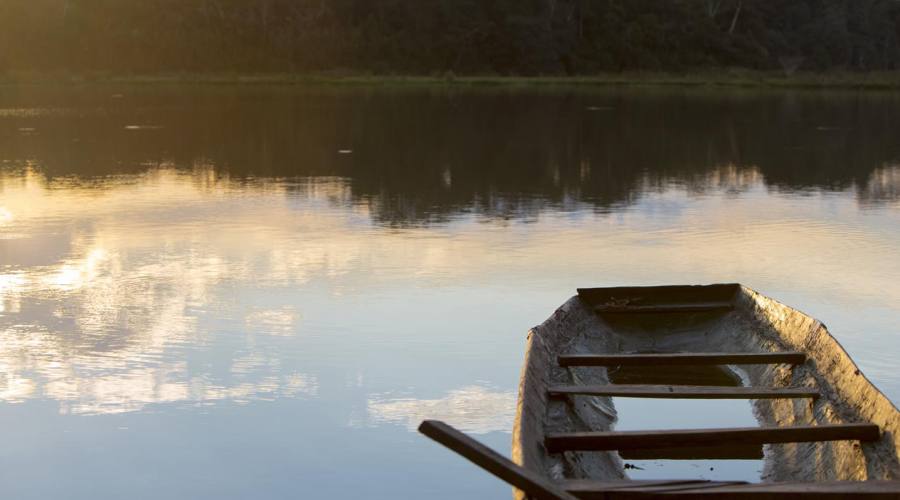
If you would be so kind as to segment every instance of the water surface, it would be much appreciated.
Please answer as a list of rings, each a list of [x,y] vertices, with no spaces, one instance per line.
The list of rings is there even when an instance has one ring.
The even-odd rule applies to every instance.
[[[8,87],[0,89],[0,418],[5,443],[0,453],[0,493],[11,498],[423,498],[504,498],[509,489],[413,431],[422,418],[442,418],[507,453],[525,334],[582,286],[741,282],[823,320],[871,379],[894,401],[900,399],[898,320],[900,297],[900,95],[888,93],[761,92],[690,90],[482,90],[258,87],[90,87]],[[690,410],[668,410],[665,423],[649,419],[643,402],[622,403],[623,428],[693,426]],[[731,402],[704,410],[702,423],[727,425],[749,417],[749,403]],[[751,463],[733,470],[742,477],[756,473]]]

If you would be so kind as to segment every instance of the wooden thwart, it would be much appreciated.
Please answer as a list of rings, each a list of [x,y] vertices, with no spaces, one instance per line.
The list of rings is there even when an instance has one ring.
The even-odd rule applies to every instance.
[[[737,481],[683,480],[615,480],[605,481],[583,480],[566,480],[560,484],[569,492],[581,499],[615,500],[620,499],[656,498],[655,494],[663,494],[687,489],[695,490],[731,486],[741,486],[749,483]]]
[[[708,498],[736,500],[745,499],[760,500],[767,499],[872,498],[896,499],[900,493],[900,481],[845,481],[815,482],[741,483],[709,481],[614,481],[569,480],[561,484],[567,491],[584,500],[622,500],[648,498],[670,499],[675,498]]]
[[[872,498],[895,499],[900,498],[900,481],[892,480],[874,480],[872,481],[855,481],[799,482],[762,483],[739,485],[723,486],[713,490],[690,489],[679,491],[681,495],[694,498],[721,498],[734,499],[751,498],[755,500],[766,498],[792,499],[799,498],[819,499],[824,498]]]
[[[638,385],[634,384],[614,385],[557,386],[551,387],[547,390],[551,396],[583,395],[643,398],[678,399],[763,399],[818,398],[818,391],[804,388],[769,388],[714,386]]]
[[[715,445],[720,446],[777,443],[847,440],[873,441],[879,439],[879,427],[873,424],[832,424],[813,426],[726,428],[675,430],[634,431],[608,432],[584,432],[548,434],[545,438],[545,446],[550,453],[557,453],[565,451],[587,451],[710,446]]]
[[[694,303],[681,303],[659,304],[637,305],[598,305],[594,306],[594,310],[599,313],[679,313],[702,312],[728,311],[734,309],[734,305],[729,302],[698,302]]]
[[[668,353],[646,354],[571,354],[558,356],[558,364],[563,367],[576,366],[611,366],[634,365],[710,365],[733,364],[772,364],[776,363],[795,364],[801,364],[805,362],[806,356],[803,352],[790,351],[765,353]]]

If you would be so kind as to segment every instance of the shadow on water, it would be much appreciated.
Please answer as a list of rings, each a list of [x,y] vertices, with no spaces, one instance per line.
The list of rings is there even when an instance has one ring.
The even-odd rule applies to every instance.
[[[354,203],[365,204],[376,223],[400,226],[446,221],[462,213],[475,213],[491,218],[534,219],[546,208],[561,210],[592,207],[603,213],[632,203],[643,194],[679,183],[698,196],[711,189],[740,192],[762,185],[773,191],[854,190],[861,205],[876,205],[898,199],[900,148],[894,132],[900,128],[900,96],[889,93],[776,93],[681,90],[574,90],[550,92],[535,90],[363,89],[227,87],[38,88],[0,90],[0,148],[5,152],[6,170],[32,162],[46,175],[88,177],[141,172],[161,165],[187,170],[203,167],[239,181],[253,178],[338,177],[348,180]]]

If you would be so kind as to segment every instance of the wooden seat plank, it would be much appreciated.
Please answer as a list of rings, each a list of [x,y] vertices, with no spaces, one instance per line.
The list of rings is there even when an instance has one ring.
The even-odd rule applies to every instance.
[[[819,395],[817,391],[805,388],[768,388],[746,387],[707,386],[649,385],[627,384],[612,384],[608,385],[582,385],[553,386],[548,389],[549,394],[553,397],[576,395],[671,399],[766,399],[817,398]]]
[[[715,482],[704,479],[618,479],[604,480],[582,479],[566,479],[556,483],[568,491],[608,491],[667,486],[671,487],[684,486],[701,486]],[[731,485],[730,481],[727,485]]]
[[[566,480],[559,483],[565,490],[581,499],[595,499],[599,500],[616,499],[647,498],[655,497],[656,493],[661,492],[676,491],[683,489],[699,490],[709,488],[740,485],[748,483],[730,481],[724,482],[705,480],[621,480],[601,481],[583,480]]]
[[[618,450],[629,449],[740,445],[775,443],[847,440],[873,441],[878,439],[880,434],[878,426],[873,424],[830,424],[813,426],[726,428],[671,430],[557,433],[549,434],[545,437],[545,446],[550,453],[569,451]]]
[[[559,365],[564,367],[577,366],[611,366],[634,365],[710,365],[733,364],[773,364],[777,363],[794,364],[803,364],[806,359],[805,353],[794,351],[765,353],[728,353],[720,352],[698,353],[664,353],[642,354],[566,354],[557,356]]]
[[[726,311],[734,309],[734,305],[729,302],[696,302],[692,303],[680,303],[633,305],[623,305],[603,304],[594,306],[595,313],[620,313],[635,314],[648,313],[652,314],[663,313],[685,313]]]
[[[739,485],[726,485],[713,489],[686,489],[671,493],[693,498],[714,499],[749,499],[758,500],[794,498],[839,498],[896,499],[900,498],[900,481],[892,480],[874,480],[866,481],[795,482],[761,483]],[[667,493],[664,498],[669,498],[671,494]]]
[[[619,481],[567,480],[560,484],[565,490],[583,500],[601,499],[606,500],[625,500],[645,498],[669,499],[674,498],[730,499],[739,500],[744,499],[761,500],[795,498],[805,499],[832,498],[896,499],[900,494],[900,481],[851,481],[811,482],[748,483],[713,481],[632,481],[632,486],[626,486]]]

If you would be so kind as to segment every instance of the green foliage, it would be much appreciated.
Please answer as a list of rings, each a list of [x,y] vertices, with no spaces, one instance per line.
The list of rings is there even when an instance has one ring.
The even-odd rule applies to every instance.
[[[383,74],[431,74],[570,75],[625,71],[694,71],[702,69],[739,67],[758,70],[811,71],[887,71],[900,69],[900,2],[891,0],[595,0],[0,0],[0,71],[104,71],[118,74],[192,72],[346,72]]]

